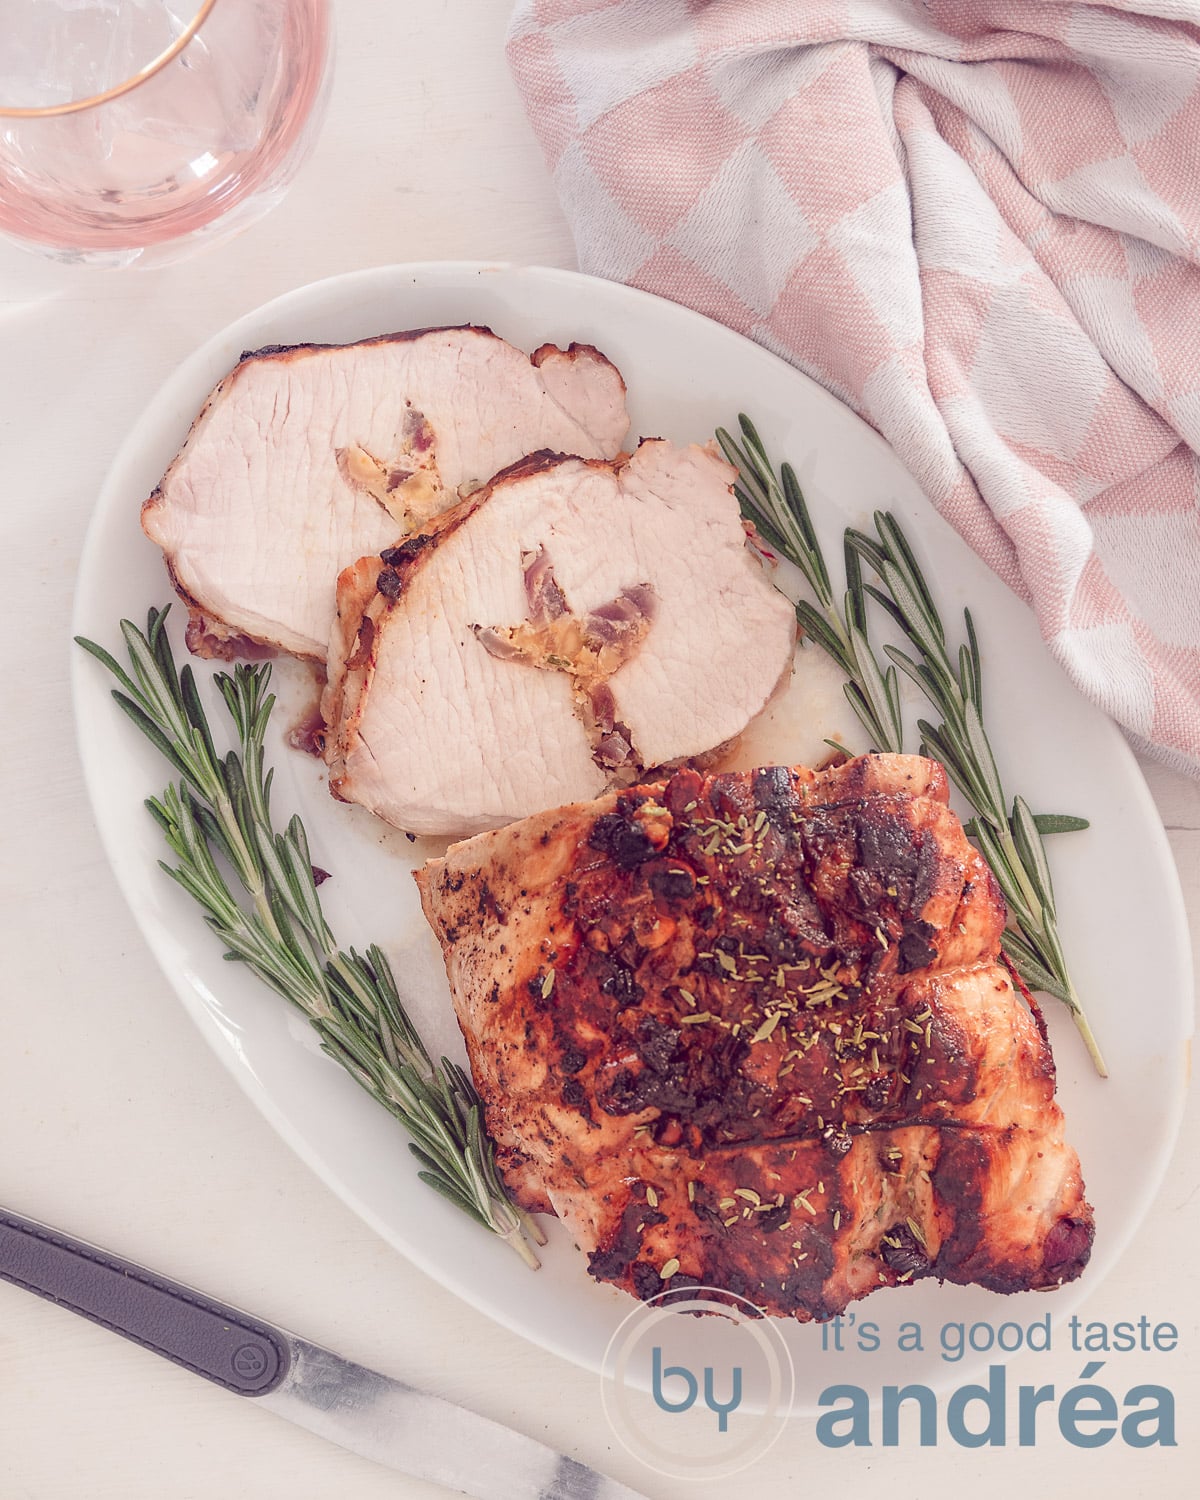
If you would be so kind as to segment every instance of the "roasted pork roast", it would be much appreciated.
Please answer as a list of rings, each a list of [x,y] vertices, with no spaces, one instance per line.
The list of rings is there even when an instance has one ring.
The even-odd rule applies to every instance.
[[[347,569],[340,578],[324,705],[331,789],[414,833],[467,833],[492,828],[550,805],[595,796],[614,781],[632,783],[651,767],[712,751],[739,734],[790,670],[795,634],[794,612],[748,548],[731,488],[734,471],[706,448],[650,440],[612,463],[546,453],[527,457],[405,543]]]
[[[397,334],[348,345],[267,348],[247,355],[210,395],[180,452],[143,508],[142,528],[162,548],[175,586],[190,608],[188,644],[198,654],[231,656],[259,645],[323,662],[330,637],[337,574],[359,558],[395,543],[521,456],[546,446],[589,457],[615,457],[628,427],[623,380],[614,366],[591,346],[543,346],[530,357],[484,328],[462,327]]]
[[[456,845],[416,875],[425,911],[443,949],[452,995],[506,1180],[524,1207],[560,1214],[596,1276],[642,1298],[697,1282],[732,1290],[774,1314],[826,1319],[873,1290],[930,1277],[1008,1292],[1054,1287],[1079,1275],[1089,1256],[1094,1227],[1075,1151],[1066,1143],[1051,1054],[1039,1022],[998,957],[1006,910],[993,878],[948,807],[945,773],[933,761],[878,754],[822,772],[778,767],[707,777],[693,770],[533,817]]]

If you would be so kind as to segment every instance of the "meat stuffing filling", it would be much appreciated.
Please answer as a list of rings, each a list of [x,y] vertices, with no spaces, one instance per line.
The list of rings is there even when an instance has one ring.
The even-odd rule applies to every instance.
[[[652,586],[645,583],[624,588],[612,600],[581,616],[573,612],[556,581],[543,546],[521,556],[529,609],[527,621],[509,628],[472,626],[476,638],[488,653],[500,660],[566,674],[571,683],[575,712],[589,733],[596,765],[612,771],[640,769],[631,730],[616,719],[615,703],[607,682],[640,650],[655,616],[658,598]]]

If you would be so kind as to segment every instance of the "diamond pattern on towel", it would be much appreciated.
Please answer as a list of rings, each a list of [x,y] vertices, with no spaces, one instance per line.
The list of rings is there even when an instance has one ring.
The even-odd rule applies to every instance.
[[[851,7],[828,0],[520,0],[509,35],[509,60],[577,240],[581,268],[684,302],[761,342],[825,384],[886,436],[935,505],[1003,579],[1030,600],[1051,650],[1078,686],[1170,764],[1200,774],[1200,193],[1200,4],[1183,0],[863,0]]]

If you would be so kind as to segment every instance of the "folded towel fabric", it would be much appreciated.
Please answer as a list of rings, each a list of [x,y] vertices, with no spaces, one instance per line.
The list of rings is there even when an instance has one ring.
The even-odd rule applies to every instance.
[[[573,230],[582,269],[684,302],[765,344],[844,399],[888,439],[940,511],[1004,580],[1030,600],[1049,648],[1083,691],[1169,764],[1200,775],[1200,6],[1197,0],[786,0],[521,0],[510,28],[508,57]]]

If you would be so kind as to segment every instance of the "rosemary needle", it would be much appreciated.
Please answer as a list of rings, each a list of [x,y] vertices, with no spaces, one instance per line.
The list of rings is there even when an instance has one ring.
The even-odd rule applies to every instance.
[[[777,479],[759,435],[748,417],[739,417],[743,442],[739,444],[724,427],[715,434],[728,460],[740,471],[735,491],[746,519],[752,522],[764,541],[800,569],[817,602],[815,606],[807,600],[793,601],[797,617],[804,634],[819,643],[845,673],[844,693],[875,749],[899,753],[902,747],[903,730],[895,666],[881,668],[869,644],[860,588],[854,586],[858,577],[857,557],[847,548],[846,563],[849,586],[839,609],[803,494],[791,465],[784,463]]]
[[[875,539],[853,529],[846,532],[847,546],[873,569],[882,587],[861,586],[902,629],[916,653],[916,659],[894,645],[884,646],[887,655],[919,688],[941,717],[938,725],[918,719],[922,751],[938,759],[977,815],[965,826],[978,845],[1009,903],[1010,923],[1003,944],[1014,967],[1030,987],[1050,993],[1067,1005],[1099,1075],[1107,1076],[1106,1066],[1069,974],[1058,931],[1054,889],[1042,839],[1043,833],[1087,828],[1086,820],[1059,815],[1035,816],[1019,795],[1009,803],[984,726],[982,674],[977,636],[970,610],[964,610],[965,639],[953,656],[927,584],[901,528],[890,513],[875,512]]]
[[[1058,932],[1054,892],[1042,835],[1087,828],[1087,820],[1063,815],[1034,815],[1021,796],[1008,801],[984,726],[982,672],[976,631],[969,610],[963,612],[966,639],[952,655],[934,599],[901,527],[889,513],[875,513],[876,538],[848,527],[843,538],[847,588],[839,610],[825,561],[793,468],[785,462],[777,475],[752,421],[740,416],[741,444],[722,428],[715,435],[728,459],[740,470],[735,490],[745,515],[765,541],[800,570],[816,599],[795,604],[800,625],[838,664],[846,675],[845,692],[876,750],[900,752],[904,744],[896,671],[904,671],[938,711],[940,724],[918,720],[922,751],[939,760],[976,815],[965,825],[992,870],[1008,904],[1010,920],[1003,944],[1012,966],[1030,988],[1052,994],[1067,1006],[1100,1076],[1107,1076],[1106,1066],[1071,979]],[[874,600],[903,631],[916,657],[890,644],[883,648],[889,664],[883,669],[868,642],[867,599]],[[863,563],[875,573],[879,586],[863,582]]]
[[[190,664],[177,671],[165,626],[168,609],[150,610],[145,634],[127,620],[120,623],[131,667],[128,672],[104,648],[80,636],[75,639],[116,677],[115,701],[175,770],[180,780],[147,802],[177,863],[160,862],[167,874],[195,899],[232,960],[239,960],[310,1019],[324,1049],[408,1130],[421,1179],[477,1222],[502,1238],[534,1269],[540,1263],[529,1242],[546,1243],[541,1229],[507,1196],[484,1125],[481,1102],[466,1071],[446,1058],[434,1065],[400,999],[386,955],[374,944],[363,953],[339,948],[324,917],[304,827],[296,815],[278,832],[269,806],[273,772],[266,767],[262,746],[275,699],[268,692],[270,664],[240,665],[215,679],[233,725],[237,748],[219,755]]]

